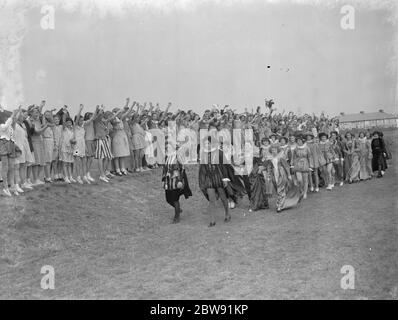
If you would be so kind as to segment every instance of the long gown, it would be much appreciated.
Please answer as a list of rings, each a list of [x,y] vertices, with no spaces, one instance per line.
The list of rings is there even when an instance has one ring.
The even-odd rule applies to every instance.
[[[271,196],[271,195],[276,194],[277,196],[276,204],[277,210],[282,210],[290,208],[296,206],[301,199],[300,195],[300,191],[298,187],[294,185],[292,181],[288,179],[289,173],[290,168],[285,159],[279,154],[277,156],[272,158],[265,161],[265,171],[264,175],[267,194]]]
[[[370,142],[365,138],[363,139],[358,139],[359,155],[360,168],[359,177],[361,180],[365,180],[371,178],[371,172],[369,172],[369,162],[371,159],[371,155],[372,155]]]
[[[373,139],[371,143],[372,155],[373,155],[372,162],[372,168],[374,172],[377,171],[385,171],[387,168],[387,164],[383,155],[383,153],[386,153],[384,142],[381,138],[376,138],[378,139]]]
[[[333,162],[333,166],[334,172],[332,178],[333,182],[332,183],[333,185],[336,181],[343,182],[344,180],[344,173],[343,168],[344,164],[343,157],[343,147],[342,145],[339,141],[335,140],[330,142],[333,149],[333,151],[336,157]]]
[[[345,172],[346,180],[350,182],[357,181],[359,180],[360,164],[358,150],[359,152],[358,143],[356,140],[350,140],[345,142],[343,150],[345,154],[345,159],[344,168]]]
[[[250,202],[252,211],[255,211],[269,208],[268,200],[269,194],[268,196],[262,167],[264,161],[260,158],[255,158],[253,162],[253,167],[252,171],[249,176],[251,195]]]

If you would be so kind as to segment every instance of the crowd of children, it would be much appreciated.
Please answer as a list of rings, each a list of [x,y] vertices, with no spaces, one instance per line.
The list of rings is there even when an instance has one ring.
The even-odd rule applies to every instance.
[[[235,203],[233,190],[242,190],[249,195],[252,210],[268,208],[268,196],[273,193],[278,195],[277,210],[280,211],[306,198],[308,192],[318,192],[321,187],[332,190],[334,186],[383,176],[387,166],[386,159],[392,156],[381,131],[364,131],[355,136],[352,132],[341,132],[337,118],[330,118],[324,115],[297,115],[292,112],[276,114],[271,101],[267,101],[266,112],[262,113],[259,106],[255,112],[238,113],[227,105],[223,108],[216,105],[204,112],[202,116],[190,110],[169,111],[171,102],[164,111],[159,105],[131,103],[127,97],[125,106],[106,111],[103,106],[97,106],[93,112],[83,112],[84,106],[80,105],[76,116],[72,119],[67,107],[44,111],[45,101],[38,105],[32,105],[24,109],[20,107],[11,113],[0,109],[0,139],[1,175],[3,181],[2,196],[18,195],[46,183],[62,182],[67,183],[90,184],[95,181],[91,173],[93,159],[97,159],[100,181],[106,183],[113,177],[149,170],[165,163],[166,156],[159,147],[149,163],[145,150],[152,143],[165,143],[148,135],[148,130],[157,129],[164,131],[167,140],[167,128],[172,122],[178,131],[188,128],[199,136],[199,130],[252,129],[254,141],[254,164],[252,172],[242,175],[241,186],[231,185],[233,181],[230,168],[221,170],[201,165],[199,177],[200,186],[207,198],[213,202],[225,186],[226,196],[221,195],[227,210]],[[172,193],[173,186],[169,185],[169,203],[175,207],[178,222],[180,210],[178,199],[181,194],[191,195],[186,181],[183,192]],[[215,183],[215,172],[221,173],[219,181]],[[168,158],[165,168],[173,168]],[[198,138],[193,147],[198,148],[200,143]],[[221,172],[229,172],[228,177],[222,176]],[[167,176],[169,170],[165,170],[163,177]]]

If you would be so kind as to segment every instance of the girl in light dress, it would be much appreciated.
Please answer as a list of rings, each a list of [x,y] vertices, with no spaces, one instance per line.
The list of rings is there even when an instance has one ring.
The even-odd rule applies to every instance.
[[[125,119],[131,115],[132,112],[133,104],[130,109],[128,106],[129,100],[127,99],[125,108],[122,110],[117,109],[117,108],[113,110],[114,114],[120,113],[111,122],[113,126],[112,143],[112,153],[114,157],[113,161],[116,173],[116,175],[120,176],[128,174],[126,168],[126,158],[130,157],[130,153],[129,140],[127,134],[124,128],[124,123]]]
[[[359,144],[358,149],[359,147],[360,166],[359,179],[362,180],[366,180],[371,179],[372,175],[371,171],[369,171],[369,162],[371,162],[372,156],[371,146],[371,142],[367,139],[364,132],[360,132],[359,134],[358,141]]]
[[[146,144],[145,139],[145,131],[141,125],[142,124],[140,106],[137,111],[134,115],[131,121],[132,143],[133,150],[134,154],[134,162],[135,172],[139,172],[143,171],[143,159],[144,157]]]
[[[371,178],[373,178],[374,177],[372,167],[373,155],[371,146],[372,140],[372,135],[370,131],[366,131],[365,136],[370,145],[370,149],[371,153],[369,157],[367,165],[367,169]]]
[[[94,156],[95,156],[96,148],[94,122],[97,118],[99,113],[99,105],[97,105],[94,114],[90,112],[86,112],[83,119],[84,119],[83,125],[85,132],[85,143],[86,151],[85,149],[86,156],[85,167],[87,180],[91,182],[95,182],[95,179],[91,176],[90,172]]]
[[[359,150],[359,146],[357,141],[349,131],[345,135],[346,140],[343,147],[343,151],[345,156],[344,167],[346,179],[349,183],[360,181],[359,180],[360,165],[358,152]]]
[[[53,117],[54,126],[52,128],[53,130],[54,144],[53,161],[51,165],[51,169],[54,179],[54,181],[58,181],[63,179],[62,170],[62,164],[60,160],[59,161],[60,145],[61,139],[63,128],[63,127],[60,123],[60,116],[56,114]]]
[[[74,161],[73,150],[74,152],[74,145],[76,144],[76,140],[74,136],[74,132],[73,121],[71,118],[67,118],[64,113],[64,118],[62,122],[63,128],[60,145],[60,161],[62,161],[64,177],[65,182],[69,184],[72,183],[76,183],[76,179],[73,179],[72,172],[72,165]]]
[[[54,160],[54,156],[55,142],[53,128],[54,126],[52,112],[46,111],[44,113],[43,122],[47,124],[47,126],[42,135],[44,144],[44,172],[45,176],[44,181],[48,183],[52,183],[51,174],[51,166]]]
[[[26,129],[28,144],[29,144],[29,148],[32,154],[34,160],[34,152],[32,138],[32,134],[34,133],[34,129],[33,129],[29,118],[29,114],[28,110],[22,110],[22,112],[24,119],[23,124]],[[33,168],[32,168],[35,162],[35,160],[31,165],[27,166],[27,171],[26,180],[27,184],[33,187],[33,184],[30,178],[31,177],[33,177]]]
[[[33,132],[31,136],[34,152],[35,163],[32,167],[33,185],[41,185],[45,183],[40,180],[45,163],[46,158],[45,157],[45,150],[43,136],[43,132],[48,128],[48,123],[42,124],[41,117],[40,107],[34,106],[30,108],[30,122],[32,126]]]
[[[14,131],[14,136],[15,142],[21,151],[21,153],[15,160],[15,186],[17,192],[22,193],[24,188],[29,190],[33,189],[33,186],[27,182],[27,167],[32,165],[36,162],[30,148],[28,140],[27,129],[24,122],[26,117],[24,113],[20,112],[17,118]]]
[[[271,156],[263,163],[262,170],[264,175],[265,187],[267,194],[270,198],[274,193],[277,197],[276,204],[276,212],[278,213],[294,206],[301,200],[299,189],[293,183],[290,171],[290,167],[280,151],[278,144],[273,144],[270,148]]]
[[[73,147],[74,167],[75,174],[76,178],[76,181],[80,184],[86,183],[91,184],[90,180],[87,178],[86,171],[86,153],[85,136],[84,121],[81,113],[84,105],[80,104],[79,111],[75,118],[74,133],[75,143]]]
[[[14,180],[15,164],[15,158],[19,156],[20,152],[19,148],[14,141],[14,129],[17,117],[20,109],[14,111],[11,116],[7,115],[1,115],[0,124],[0,149],[1,167],[2,171],[1,175],[3,180],[3,187],[2,194],[8,197],[12,197],[12,194],[17,195],[19,194],[17,188],[16,190]]]

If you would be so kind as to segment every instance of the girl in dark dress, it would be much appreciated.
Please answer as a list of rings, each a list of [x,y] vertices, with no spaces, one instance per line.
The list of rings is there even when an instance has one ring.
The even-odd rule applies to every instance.
[[[265,182],[264,173],[263,175],[264,167],[264,163],[267,158],[263,157],[261,158],[254,158],[253,169],[249,177],[250,181],[251,188],[250,209],[252,211],[262,210],[265,209],[269,209],[268,196]]]
[[[231,164],[227,164],[223,151],[215,144],[211,148],[211,138],[209,137],[203,141],[203,148],[201,154],[201,163],[199,169],[199,186],[207,200],[209,201],[208,212],[210,220],[209,227],[215,226],[216,222],[216,201],[220,198],[223,204],[225,215],[224,222],[228,222],[231,220],[231,216],[229,212],[229,205],[228,198],[235,199],[244,192],[244,187],[241,182],[234,173],[234,170]]]
[[[384,173],[388,167],[387,163],[387,159],[391,159],[392,158],[391,153],[388,147],[385,138],[384,140],[384,136],[383,132],[379,131],[378,134],[379,134],[379,138],[382,142],[382,144],[384,147],[384,153],[385,153],[382,158],[383,162],[382,171],[382,175],[384,175]]]
[[[162,178],[163,184],[165,191],[166,200],[173,208],[174,206],[175,214],[173,219],[173,223],[180,223],[180,215],[182,211],[179,199],[182,194],[186,199],[193,195],[189,186],[187,177],[183,163],[178,155],[178,151],[177,154],[167,156],[165,163],[163,167],[163,173]]]
[[[385,159],[386,155],[386,152],[383,139],[380,138],[379,131],[378,133],[377,131],[373,133],[373,138],[371,143],[372,155],[372,168],[373,172],[378,172],[377,178],[381,178],[383,175],[383,173],[386,169],[386,163]]]
[[[332,181],[333,186],[338,180],[340,186],[343,186],[344,182],[343,166],[344,162],[343,153],[343,148],[342,144],[339,140],[338,137],[339,137],[337,132],[333,130],[330,134],[330,142],[331,144],[336,157],[333,161],[333,170],[334,172],[332,176],[333,182]]]

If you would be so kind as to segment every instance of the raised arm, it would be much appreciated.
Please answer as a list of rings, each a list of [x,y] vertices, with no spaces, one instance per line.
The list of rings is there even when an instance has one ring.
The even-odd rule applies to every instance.
[[[123,120],[132,115],[134,106],[135,106],[135,102],[134,102],[127,111],[126,111],[122,114],[120,118],[122,119],[120,120]]]
[[[76,121],[75,126],[76,124],[77,123],[78,123],[80,119],[82,111],[84,107],[84,105],[82,104],[80,104],[78,113],[77,113],[76,117]]]
[[[126,99],[126,102],[124,108],[128,108],[129,107],[130,99],[128,96]]]
[[[39,112],[42,113],[42,111],[46,103],[46,101],[44,100],[42,100],[39,106]]]

